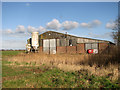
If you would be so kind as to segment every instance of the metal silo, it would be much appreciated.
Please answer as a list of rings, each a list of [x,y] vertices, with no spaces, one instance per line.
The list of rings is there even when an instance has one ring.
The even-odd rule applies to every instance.
[[[39,32],[32,32],[32,47],[34,51],[37,51],[39,44]]]

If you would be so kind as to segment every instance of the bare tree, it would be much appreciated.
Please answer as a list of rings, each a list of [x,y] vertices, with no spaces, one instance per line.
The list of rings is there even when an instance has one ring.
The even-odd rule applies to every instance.
[[[115,42],[117,45],[118,46],[120,46],[120,17],[115,21],[115,25],[113,29],[113,35],[112,33],[113,37],[113,38]]]

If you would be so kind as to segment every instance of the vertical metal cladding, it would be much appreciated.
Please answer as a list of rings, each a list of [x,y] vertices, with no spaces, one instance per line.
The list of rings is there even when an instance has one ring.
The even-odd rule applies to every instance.
[[[38,47],[39,45],[39,36],[38,38],[39,34],[38,32],[32,32],[32,46],[34,47]]]
[[[49,43],[49,39],[44,39],[43,42],[43,52],[49,54],[49,49],[50,47]]]
[[[51,54],[56,54],[56,39],[44,39],[43,42],[43,52]]]

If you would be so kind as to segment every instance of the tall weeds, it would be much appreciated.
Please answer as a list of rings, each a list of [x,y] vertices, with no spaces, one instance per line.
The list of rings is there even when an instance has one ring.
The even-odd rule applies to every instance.
[[[118,77],[118,65],[120,57],[120,48],[118,47],[111,47],[110,51],[108,52],[110,53],[93,54],[95,55],[91,54],[61,54],[51,55],[40,53],[31,53],[27,54],[23,53],[10,58],[7,60],[14,62],[18,62],[20,67],[20,65],[34,65],[39,66],[45,64],[52,68],[52,67],[56,67],[63,70],[67,71],[71,71],[71,70],[75,71],[82,70],[88,70],[91,74],[100,75],[98,76],[112,75],[112,79],[117,79]],[[13,63],[14,65],[16,64],[14,63]],[[27,64],[22,64],[25,63]]]
[[[89,59],[87,60],[82,61],[84,62],[80,62],[80,63],[87,64],[91,66],[95,64],[99,67],[102,66],[108,66],[109,64],[116,65],[120,63],[120,47],[113,46],[115,47],[110,47],[109,52],[107,53],[95,54],[89,55]]]

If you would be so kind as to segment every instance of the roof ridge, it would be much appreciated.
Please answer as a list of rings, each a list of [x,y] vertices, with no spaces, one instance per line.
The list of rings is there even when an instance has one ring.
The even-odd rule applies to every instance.
[[[113,43],[111,41],[105,40],[94,39],[92,38],[81,37],[68,34],[66,35],[78,38],[88,39],[101,41],[109,42]],[[41,34],[39,35],[41,35],[48,32],[53,32],[61,34],[65,34],[64,33],[53,31],[47,31]]]

